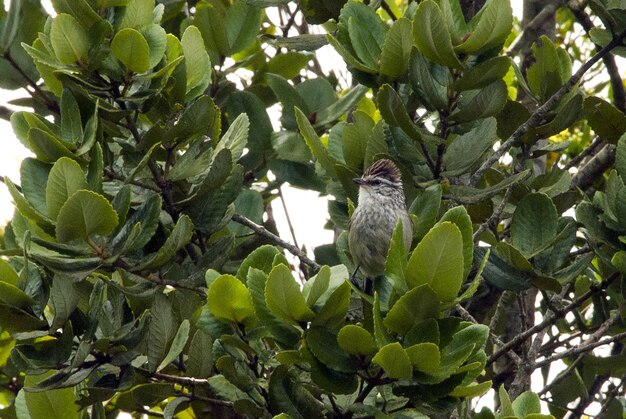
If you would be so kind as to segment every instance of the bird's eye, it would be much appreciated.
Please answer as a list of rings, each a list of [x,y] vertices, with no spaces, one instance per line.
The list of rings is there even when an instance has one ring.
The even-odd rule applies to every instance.
[[[378,179],[374,179],[370,182],[374,185],[380,185],[381,183],[382,182]]]

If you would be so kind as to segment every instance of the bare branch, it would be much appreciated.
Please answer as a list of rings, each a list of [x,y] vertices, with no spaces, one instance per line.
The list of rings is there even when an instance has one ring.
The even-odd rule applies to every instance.
[[[303,252],[299,248],[292,244],[287,242],[266,229],[262,226],[257,224],[240,214],[233,214],[232,220],[251,229],[256,233],[270,240],[270,241],[287,250],[295,256],[299,258],[301,262],[308,266],[317,272],[320,268],[319,264],[312,260]]]
[[[495,163],[525,134],[535,127],[542,123],[546,115],[558,102],[565,95],[578,83],[585,73],[599,61],[603,57],[612,51],[615,47],[619,46],[626,37],[626,30],[613,38],[610,43],[587,61],[580,68],[564,85],[530,116],[528,120],[514,131],[511,135],[480,167],[472,176],[470,180],[471,184],[476,184],[486,171]]]

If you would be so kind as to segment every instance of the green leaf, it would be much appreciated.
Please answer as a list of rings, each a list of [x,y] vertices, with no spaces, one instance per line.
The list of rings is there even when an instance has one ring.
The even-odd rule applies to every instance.
[[[320,419],[324,417],[321,410],[323,405],[313,397],[306,387],[299,384],[299,380],[290,373],[288,366],[280,365],[274,369],[270,377],[268,386],[269,404],[273,412],[282,412],[295,419],[302,419],[307,418],[316,419]]]
[[[275,74],[267,73],[265,77],[266,82],[276,97],[282,104],[282,110],[281,123],[283,127],[290,130],[295,129],[297,125],[295,120],[294,107],[297,107],[307,114],[310,114],[307,103],[294,87],[284,78]]]
[[[22,191],[24,196],[39,213],[43,214],[47,213],[46,206],[45,188],[40,186],[47,184],[50,168],[50,166],[33,158],[25,158],[22,162],[20,168],[20,175]]]
[[[518,396],[512,403],[512,408],[516,416],[524,418],[531,414],[541,414],[541,404],[538,395],[530,391],[526,391]]]
[[[214,153],[216,154],[223,149],[226,148],[230,150],[233,162],[236,162],[240,158],[247,143],[250,123],[248,117],[245,113],[241,113],[232,123],[216,147]]]
[[[109,202],[105,197],[92,191],[83,190],[79,190],[72,194],[61,208],[57,220],[56,238],[60,242],[64,243],[76,239],[87,239],[91,234],[107,235],[117,226],[118,222],[117,214]]]
[[[305,115],[299,108],[295,108],[295,113],[298,126],[305,141],[313,154],[331,178],[337,178],[337,174],[334,166],[339,163],[335,158],[331,156],[327,149],[321,141]]]
[[[440,354],[438,346],[436,344],[428,342],[419,343],[406,348],[405,350],[409,358],[411,363],[416,370],[429,374],[433,374],[439,369],[440,361]]]
[[[450,209],[443,215],[439,222],[440,223],[448,221],[456,225],[459,229],[462,235],[463,241],[463,255],[464,261],[463,278],[466,279],[473,264],[473,250],[474,250],[472,221],[464,206],[459,206]]]
[[[626,133],[620,137],[620,138],[617,144],[616,154],[615,161],[615,168],[622,179],[623,182],[626,178]],[[24,188],[24,180],[22,175],[22,185]]]
[[[405,273],[407,265],[407,253],[408,249],[405,249],[403,229],[403,224],[399,219],[392,234],[389,249],[386,260],[385,270],[385,274],[398,294],[401,295],[408,290],[407,284],[405,278]]]
[[[266,72],[279,75],[287,79],[292,79],[298,76],[300,72],[307,64],[312,57],[308,54],[300,53],[293,51],[287,51],[287,52],[276,55],[269,60],[265,68]]]
[[[484,395],[492,386],[492,380],[487,381],[467,386],[458,387],[450,394],[456,397],[471,398],[478,397]],[[524,419],[532,419],[527,417]],[[539,419],[538,417],[534,419]]]
[[[308,306],[312,308],[323,294],[328,290],[330,282],[331,274],[330,266],[325,265],[320,268],[317,274],[306,282],[303,288],[303,293],[306,297],[306,302]]]
[[[5,259],[0,258],[0,281],[17,287],[19,280],[19,276],[12,267],[8,263]]]
[[[17,188],[8,177],[5,177],[4,182],[20,214],[25,217],[44,227],[52,229],[53,221],[49,218],[41,213],[33,207],[29,201],[20,194]]]
[[[374,336],[376,344],[380,348],[392,341],[392,339],[385,327],[384,327],[382,315],[380,307],[380,299],[377,291],[374,294],[374,303],[372,309]]]
[[[501,413],[504,417],[509,416],[515,416],[515,414],[511,402],[510,398],[504,386],[505,385],[501,385],[498,390],[498,394],[500,402],[501,408]]]
[[[75,158],[74,154],[56,137],[50,133],[38,128],[33,128],[28,131],[28,141],[29,147],[35,154],[39,160],[48,163],[52,163],[62,157]]]
[[[343,323],[349,308],[350,302],[350,297],[351,289],[350,284],[346,281],[334,290],[326,300],[322,307],[315,316],[311,323],[314,326],[323,326],[324,328],[332,330],[337,328]]]
[[[513,16],[511,4],[509,0],[493,0],[487,2],[476,18],[478,22],[468,38],[461,44],[455,47],[454,51],[458,53],[473,54],[478,55],[479,53],[502,45],[512,30],[513,20]]]
[[[218,277],[211,285],[208,291],[207,301],[210,312],[217,318],[231,322],[247,324],[252,320],[255,315],[251,296],[248,290],[242,282],[232,275],[225,274]]]
[[[430,286],[425,284],[412,289],[400,297],[388,313],[383,322],[386,328],[402,336],[403,336],[418,323],[431,318],[435,319],[439,318],[440,304],[439,298]]]
[[[111,43],[111,53],[118,59],[131,71],[137,73],[143,73],[149,70],[150,66],[150,49],[147,41],[141,33],[134,29],[130,28],[126,28],[117,32]]]
[[[381,366],[388,377],[392,378],[408,380],[411,379],[413,370],[410,359],[407,353],[399,342],[393,342],[382,347],[371,360]]]
[[[368,139],[372,136],[372,130],[375,124],[374,120],[367,114],[361,111],[356,111],[352,114],[354,122],[345,124],[343,128],[343,139],[342,143],[343,147],[343,155],[346,162],[350,167],[359,170],[363,168]]]
[[[54,318],[50,327],[57,329],[64,326],[77,307],[79,298],[71,281],[61,275],[55,275],[50,291],[50,305],[52,306],[54,313]]]
[[[149,68],[154,68],[164,57],[167,47],[167,35],[165,30],[159,24],[153,24],[151,25],[145,26],[138,29],[148,43],[150,53],[149,58]]]
[[[152,269],[162,265],[172,260],[178,251],[189,243],[192,237],[194,230],[193,224],[190,218],[186,215],[182,215],[179,219],[165,242],[155,255],[142,265],[142,269]]]
[[[123,11],[122,19],[119,25],[120,29],[129,28],[135,28],[146,25],[151,24],[153,20],[153,13],[155,4],[155,0],[128,0]]]
[[[265,289],[265,296],[266,304],[270,311],[278,317],[294,323],[310,321],[315,317],[315,313],[308,307],[298,285],[292,275],[291,271],[286,265],[280,264],[272,269],[268,277]]]
[[[0,326],[4,330],[10,333],[27,332],[39,329],[43,327],[47,327],[48,323],[44,320],[40,319],[21,309],[13,306],[0,303]]]
[[[3,304],[21,309],[27,309],[35,304],[35,300],[30,296],[16,286],[8,282],[5,282],[3,278],[0,278],[0,303]]]
[[[497,80],[504,78],[511,66],[511,58],[504,56],[498,56],[482,62],[473,67],[469,68],[464,71],[463,76],[455,81],[453,86],[456,91],[462,91],[482,88]]]
[[[23,404],[26,409],[26,416],[33,419],[54,417],[56,418],[79,419],[79,413],[75,403],[76,395],[73,388],[67,388],[54,390],[50,390],[43,392],[32,392],[27,389],[34,387],[40,382],[54,374],[55,370],[51,370],[41,375],[26,375],[24,379],[24,388],[19,393],[17,397],[16,403]]]
[[[69,65],[81,62],[88,56],[89,44],[89,37],[85,30],[75,18],[68,14],[61,13],[53,19],[50,29],[50,41],[55,54],[58,60],[63,64]]]
[[[373,354],[377,351],[377,347],[373,337],[367,330],[357,325],[347,325],[342,327],[338,334],[337,339],[340,348],[347,352],[352,354],[365,356]]]
[[[448,92],[451,86],[452,80],[452,74],[448,68],[430,61],[417,51],[413,49],[409,64],[409,79],[416,94],[428,110],[443,110],[449,108]]]
[[[337,371],[348,373],[355,373],[359,367],[358,359],[345,352],[338,344],[337,336],[334,332],[329,330],[324,327],[310,327],[306,334],[306,339],[307,347],[314,356],[318,360],[327,367]]]
[[[435,224],[439,211],[441,205],[442,191],[441,185],[436,184],[419,191],[415,199],[409,209],[409,213],[417,218],[417,221],[414,226],[414,231],[413,236],[420,241],[423,237]]]
[[[419,52],[431,61],[451,68],[462,69],[463,66],[454,52],[449,31],[440,8],[436,2],[431,0],[425,0],[419,5],[414,17],[413,24],[413,38]]]
[[[22,1],[17,1],[12,3],[11,4],[9,10],[3,17],[2,26],[0,32],[0,49],[3,53],[9,49],[15,38],[22,19],[21,18]],[[3,9],[2,12],[6,12]]]
[[[479,121],[472,130],[453,139],[451,143],[449,144],[443,157],[444,176],[458,176],[467,173],[477,166],[492,148],[493,144],[498,140],[497,128],[498,124],[495,118],[491,117]]]
[[[449,222],[444,222],[432,228],[424,237],[414,250],[409,260],[406,273],[406,280],[410,287],[415,287],[425,284],[429,284],[438,296],[441,302],[451,301],[457,296],[463,281],[463,271],[464,267],[462,234],[457,226]]]
[[[339,40],[330,34],[326,34],[326,39],[330,45],[334,47],[337,52],[344,60],[348,65],[359,71],[366,73],[373,74],[377,73],[377,68],[372,68],[366,65],[353,55],[351,51],[344,46]]]
[[[189,348],[187,362],[186,361],[187,372],[191,377],[198,378],[206,378],[210,376],[213,365],[213,355],[212,351],[206,349],[212,347],[213,341],[211,337],[201,330],[197,330],[192,339]]]
[[[102,20],[100,17],[90,5],[87,0],[51,0],[52,3],[57,13],[66,13],[71,15],[75,18],[88,30],[95,24]]]
[[[557,233],[558,214],[555,206],[551,199],[546,195],[541,193],[533,193],[524,197],[515,210],[511,222],[511,244],[521,252],[526,258],[530,258],[549,246],[555,238]]]
[[[75,98],[69,89],[64,89],[61,98],[61,137],[64,142],[69,145],[76,145],[83,137],[83,131],[80,110]]]
[[[616,143],[620,137],[626,133],[626,115],[611,104],[603,99],[595,96],[585,97],[583,104],[583,117],[587,119],[588,123],[599,137],[610,143]]]
[[[372,30],[373,28],[366,26],[366,23],[354,17],[350,17],[348,21],[348,30],[352,46],[355,51],[357,56],[367,67],[378,68],[382,47]],[[379,20],[372,8],[367,7],[363,10],[368,10],[375,15],[377,20]]]
[[[493,116],[500,112],[504,107],[507,101],[508,93],[506,83],[502,80],[497,80],[481,89],[462,92],[458,98],[458,108],[450,114],[450,119],[459,122],[467,122]]]
[[[274,340],[283,347],[290,348],[295,348],[299,342],[302,334],[294,327],[273,315],[267,307],[265,301],[265,288],[267,280],[267,275],[261,270],[251,267],[247,272],[247,285],[251,294],[256,314],[259,318],[260,322],[265,326],[272,335]]]
[[[380,73],[393,78],[398,78],[406,72],[412,48],[412,28],[411,21],[403,17],[394,22],[386,34],[380,58]]]
[[[199,94],[203,93],[209,85],[211,81],[212,68],[209,56],[206,51],[204,42],[200,30],[195,26],[189,26],[182,35],[181,42],[185,59],[186,73],[186,94],[197,92]]]
[[[385,83],[379,90],[377,99],[380,112],[385,121],[390,125],[400,127],[408,136],[417,141],[421,141],[421,136],[416,126],[411,120],[404,104],[398,93],[389,85]]]
[[[234,54],[248,48],[253,42],[260,30],[262,12],[260,8],[248,5],[243,1],[239,0],[230,6],[226,12],[225,21],[226,30],[229,42],[230,49],[230,53]]]
[[[53,166],[48,177],[48,181],[45,188],[47,213],[53,219],[57,218],[61,208],[70,196],[80,189],[87,189],[87,184],[84,172],[77,162],[67,157],[61,157]]]
[[[321,127],[334,122],[342,118],[345,113],[353,109],[358,104],[368,91],[368,87],[361,85],[357,85],[352,88],[335,102],[324,108],[318,111],[315,121],[315,127]],[[298,86],[302,86],[303,83]]]
[[[148,369],[151,372],[155,372],[168,352],[168,346],[173,335],[175,326],[171,304],[166,296],[159,292],[155,294],[153,303],[150,309],[150,315],[151,315],[145,340],[147,347]]]
[[[188,319],[184,319],[180,325],[176,334],[173,339],[169,350],[167,354],[161,362],[157,368],[157,372],[164,368],[177,358],[183,350],[186,344],[189,334],[190,324]]]

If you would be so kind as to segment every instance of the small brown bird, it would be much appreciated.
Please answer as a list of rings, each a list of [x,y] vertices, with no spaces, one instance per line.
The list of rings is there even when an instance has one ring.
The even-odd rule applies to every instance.
[[[359,191],[358,204],[352,216],[349,227],[348,242],[351,254],[357,268],[368,278],[372,279],[384,274],[386,261],[392,234],[399,218],[403,224],[403,236],[405,249],[409,250],[412,240],[413,226],[406,208],[401,179],[401,174],[395,163],[387,159],[382,159],[373,163],[370,167],[366,169],[361,178],[357,178],[353,181],[360,185]]]

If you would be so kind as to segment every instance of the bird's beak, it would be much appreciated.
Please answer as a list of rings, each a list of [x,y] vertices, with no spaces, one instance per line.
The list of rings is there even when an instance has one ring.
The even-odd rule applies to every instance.
[[[353,181],[355,183],[359,185],[360,185],[364,184],[364,180],[363,182],[362,178],[354,178]]]

